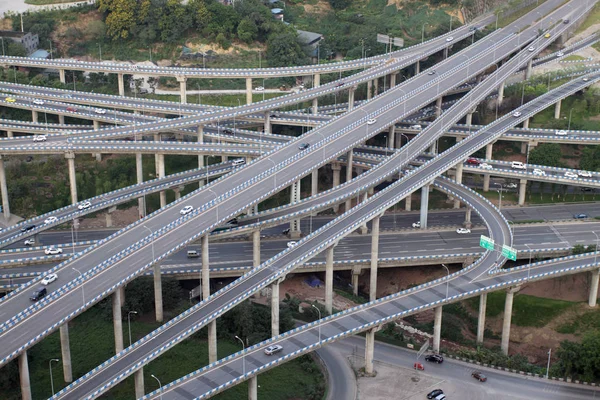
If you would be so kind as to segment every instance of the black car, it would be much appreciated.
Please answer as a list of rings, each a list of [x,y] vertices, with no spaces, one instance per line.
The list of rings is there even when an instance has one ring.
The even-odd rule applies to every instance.
[[[580,214],[576,214],[575,213],[574,218],[579,219],[585,219],[590,217],[587,214],[583,213],[578,213]]]
[[[298,147],[300,150],[304,150],[308,148],[310,146],[309,143],[302,143],[298,145]]]
[[[271,115],[270,113],[270,118],[276,118],[279,116],[277,114],[273,113]]]
[[[30,297],[31,300],[33,301],[37,301],[43,298],[47,293],[47,289],[45,288],[37,288]]]
[[[230,129],[224,129],[223,132],[223,134],[232,135],[233,135],[233,131]]]
[[[441,355],[435,354],[430,354],[432,355],[427,355],[425,358],[426,361],[431,362],[441,363],[443,362],[443,358]]]
[[[443,394],[443,390],[439,389],[434,389],[434,390],[427,394],[427,398],[430,399],[432,399],[440,395],[441,394]]]
[[[35,229],[36,226],[34,225],[28,225],[30,226],[26,226],[22,228],[21,227],[21,232],[27,232],[32,230]]]

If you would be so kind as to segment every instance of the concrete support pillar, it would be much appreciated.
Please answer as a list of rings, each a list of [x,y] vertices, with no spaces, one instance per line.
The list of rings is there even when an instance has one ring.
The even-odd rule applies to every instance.
[[[375,336],[376,330],[372,329],[366,332],[365,341],[365,374],[369,375],[373,375],[374,371],[374,366],[373,362],[374,354],[374,350]]]
[[[523,121],[523,129],[529,129],[529,124],[530,120],[528,117],[527,119]]]
[[[72,369],[70,349],[69,333],[68,326],[68,322],[65,322],[60,328],[61,357],[62,361],[64,381],[68,383],[72,381]]]
[[[387,145],[390,149],[394,149],[395,147],[395,124],[394,124],[390,126],[388,130],[388,141]]]
[[[503,323],[502,335],[501,340],[501,349],[503,354],[508,355],[509,342],[510,336],[511,321],[512,315],[512,309],[514,294],[519,289],[510,288],[512,289],[507,290],[504,312]]]
[[[356,87],[354,86],[349,89],[348,98],[348,111],[351,111],[354,107],[355,97],[355,93]]]
[[[8,195],[7,184],[5,170],[4,161],[1,155],[0,158],[0,189],[2,202],[3,214],[6,220],[9,220],[10,216],[9,198]]]
[[[489,191],[490,179],[491,178],[489,174],[483,174],[483,190],[484,192],[488,192]]]
[[[465,221],[463,222],[463,226],[470,229],[472,226],[471,218],[472,214],[472,210],[471,208],[467,206],[465,213]]]
[[[118,79],[118,83],[119,95],[121,96],[125,96],[124,78],[124,74],[122,73],[118,73],[117,75]]]
[[[421,190],[421,197],[420,220],[420,229],[427,229],[428,225],[427,226],[428,220],[428,206],[429,192],[430,184],[426,184],[428,185],[423,186]]]
[[[295,203],[300,201],[301,193],[301,180],[298,180],[291,185],[290,190],[290,203]],[[290,221],[290,238],[299,238],[301,235],[300,223],[300,219],[294,219]]]
[[[99,130],[100,128],[100,121],[96,120],[93,120],[93,126],[94,130]]]
[[[438,353],[440,352],[441,333],[442,311],[442,306],[437,306],[439,307],[434,308],[434,327],[433,340],[433,344],[432,348],[433,352]]]
[[[463,171],[463,163],[460,163],[456,165],[455,170],[455,181],[458,183],[462,183]],[[459,199],[455,198],[454,201],[454,209],[456,209],[460,208],[461,203]]]
[[[588,305],[591,307],[596,307],[597,305],[597,300],[599,283],[600,273],[600,269],[597,269],[591,272],[590,292],[589,294]]]
[[[473,114],[474,113],[470,112],[466,115],[466,124],[467,126],[471,126],[472,124],[472,118]]]
[[[320,85],[320,74],[315,74],[313,80],[313,88],[319,87]],[[312,104],[312,110],[315,115],[318,113],[318,98],[314,98]]]
[[[136,161],[136,173],[137,183],[140,184],[143,182],[143,172],[142,153],[135,153]],[[138,198],[138,209],[139,219],[142,219],[146,214],[145,198],[146,197],[142,196]]]
[[[333,300],[333,273],[334,251],[334,246],[331,246],[326,249],[326,263],[325,286],[325,306],[326,310],[330,315],[332,314]]]
[[[352,180],[353,166],[353,151],[351,150],[347,152],[347,157],[346,178],[345,182],[348,182]],[[347,199],[345,203],[345,211],[348,211],[351,207],[351,203],[352,203],[351,199]]]
[[[528,142],[521,142],[521,146],[520,151],[521,154],[526,154],[527,152],[527,150]]]
[[[7,137],[9,138],[13,138],[14,136],[13,131],[7,131]]]
[[[218,359],[217,352],[217,324],[216,326],[217,321],[213,319],[208,325],[208,337],[209,359],[209,364],[215,363]]]
[[[279,335],[279,290],[280,281],[278,280],[271,284],[271,318],[272,338]]]
[[[443,51],[443,57],[444,59],[448,58],[449,52],[449,47],[445,47]]]
[[[367,100],[371,99],[372,95],[372,91],[373,81],[371,80],[370,79],[367,83]]]
[[[405,200],[405,210],[407,211],[411,211],[412,207],[412,193],[406,196],[404,200]]]
[[[311,196],[318,194],[318,168],[311,173]]]
[[[371,246],[370,275],[370,301],[375,301],[377,298],[377,289],[378,267],[378,252],[380,224],[380,218],[379,216],[372,219]]]
[[[161,272],[160,263],[156,262],[153,266],[153,276],[154,290],[155,306],[156,322],[163,322],[163,311],[162,288],[162,277]]]
[[[203,125],[199,125],[197,128],[198,138],[198,143],[204,143],[203,130]],[[204,159],[204,155],[198,155],[198,168],[203,168],[205,165]],[[199,180],[199,187],[203,187],[203,180]]]
[[[555,109],[554,118],[559,120],[561,111],[561,106],[562,100],[559,100],[555,105]]]
[[[112,295],[112,301],[113,323],[114,329],[115,349],[116,355],[124,349],[122,322],[121,308],[122,308],[121,298],[121,294],[120,290],[115,290]]]
[[[62,84],[66,84],[66,80],[65,71],[64,69],[59,69],[59,77],[60,81]]]
[[[78,202],[77,187],[76,181],[75,164],[75,154],[72,152],[65,154],[68,165],[69,178],[71,198],[72,204],[76,204]]]
[[[264,121],[264,132],[267,133],[271,133],[271,123],[270,112],[266,112],[265,114]]]
[[[178,76],[177,79],[180,85],[180,101],[183,105],[187,103],[187,97],[186,86],[187,78],[184,76]]]
[[[246,104],[252,104],[253,100],[252,85],[252,78],[246,78]]]
[[[19,374],[20,380],[21,396],[22,400],[31,400],[32,398],[30,382],[29,373],[27,354],[27,351],[23,351],[19,356],[18,361]]]
[[[59,124],[60,124],[64,125],[65,123],[65,116],[62,114],[58,114],[58,116]]]
[[[441,115],[442,107],[442,102],[443,98],[441,95],[440,97],[436,99],[435,112],[435,118],[437,118]]]
[[[181,192],[183,188],[183,186],[180,186],[173,189],[175,194],[175,200],[179,200],[181,197]]]
[[[34,110],[32,110],[32,122],[37,123],[38,121],[39,114],[38,111]]]
[[[416,75],[420,73],[420,60],[415,63],[415,75]]]
[[[525,71],[525,80],[531,79],[530,78],[532,74],[532,65],[533,59],[530,59],[528,62],[527,67]]]
[[[395,73],[390,74],[390,89],[397,85],[396,84],[397,73],[393,72]]]
[[[484,339],[485,323],[486,314],[487,298],[487,293],[483,293],[480,295],[479,314],[478,319],[477,334],[477,338],[476,340],[477,344],[482,344]]]
[[[352,278],[351,276],[352,281],[351,282],[353,290],[353,294],[358,297],[359,281],[359,275],[360,277],[362,271],[360,266],[354,266],[352,270]]]
[[[373,79],[373,87],[374,91],[373,95],[376,96],[378,93],[378,86],[379,80],[380,79],[377,78]]]
[[[260,235],[260,230],[254,230],[252,234],[253,248],[253,267],[256,267],[260,265],[261,261]]]
[[[252,376],[248,381],[248,400],[258,400],[257,390],[258,388],[257,380],[257,376]]]
[[[523,206],[525,202],[526,189],[527,181],[526,179],[521,179],[519,183],[519,195],[518,204],[519,206]]]
[[[136,399],[143,397],[145,394],[144,381],[143,371],[143,367],[134,372],[135,395]]]
[[[502,82],[498,90],[498,96],[497,103],[498,101],[498,106],[501,106],[503,102],[504,96],[505,82]]]
[[[157,177],[162,179],[165,175],[165,169],[164,154],[157,154],[157,159],[158,163],[157,168]],[[166,197],[166,193],[165,191],[161,191],[159,195],[160,195],[160,204],[161,208],[165,207],[167,204]]]
[[[340,175],[341,167],[339,163],[337,162],[333,162],[332,164],[333,178],[333,186],[334,188],[340,185]],[[339,204],[338,206],[337,204],[333,206],[333,210],[336,214],[339,210]]]
[[[202,266],[201,273],[202,295],[202,299],[205,300],[210,296],[210,287],[209,256],[209,235],[204,235],[201,239],[201,256]],[[208,336],[209,358],[209,363],[217,362],[217,343],[216,324],[216,320],[214,320],[208,324]]]

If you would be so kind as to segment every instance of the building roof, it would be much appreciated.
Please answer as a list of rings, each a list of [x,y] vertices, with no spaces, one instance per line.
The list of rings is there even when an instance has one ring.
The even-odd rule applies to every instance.
[[[50,55],[48,51],[42,49],[38,49],[30,55],[28,56],[32,58],[45,59],[49,58]]]
[[[19,38],[24,36],[28,33],[17,31],[0,30],[0,37],[6,37]]]
[[[280,8],[274,8],[272,9],[271,10],[272,14],[279,14],[283,13],[284,10]]]
[[[315,44],[322,39],[323,39],[323,35],[322,34],[306,31],[301,30],[297,30],[299,41],[305,44],[306,45],[311,45]]]

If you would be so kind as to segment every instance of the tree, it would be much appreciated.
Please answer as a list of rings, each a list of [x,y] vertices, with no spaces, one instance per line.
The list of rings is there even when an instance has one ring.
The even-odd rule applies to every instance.
[[[297,40],[297,34],[293,31],[287,30],[283,32],[271,34],[267,43],[267,57],[269,61],[269,65],[275,67],[300,65],[305,63],[306,57],[300,45]]]
[[[15,56],[24,57],[28,55],[26,50],[24,46],[20,43],[14,42],[9,40],[7,43],[6,54],[10,56]]]
[[[556,143],[548,143],[539,145],[530,152],[529,159],[529,163],[553,167],[559,167],[562,165],[561,158],[562,155],[560,145]]]
[[[552,368],[554,374],[561,376],[574,377],[589,382],[597,381],[600,377],[600,331],[594,330],[585,334],[580,344],[569,341],[562,341],[556,355],[559,361]]]
[[[584,169],[590,171],[600,171],[600,146],[586,146],[583,150],[582,155],[580,161],[580,165],[581,169]]]
[[[256,39],[258,32],[258,28],[254,22],[247,18],[244,18],[240,23],[237,28],[237,35],[239,39],[246,43],[250,43]]]
[[[107,33],[115,40],[122,38],[129,38],[131,29],[137,24],[136,16],[138,9],[138,3],[134,0],[99,0],[98,3],[100,12],[108,12],[105,22],[107,27]]]

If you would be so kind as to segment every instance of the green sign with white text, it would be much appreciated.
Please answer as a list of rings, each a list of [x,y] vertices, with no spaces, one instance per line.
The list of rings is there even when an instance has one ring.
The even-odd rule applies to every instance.
[[[480,247],[490,250],[494,251],[494,241],[488,237],[481,235],[480,238]]]
[[[504,245],[503,244],[502,251],[502,255],[507,258],[511,260],[516,261],[517,255],[517,250],[511,247]]]

